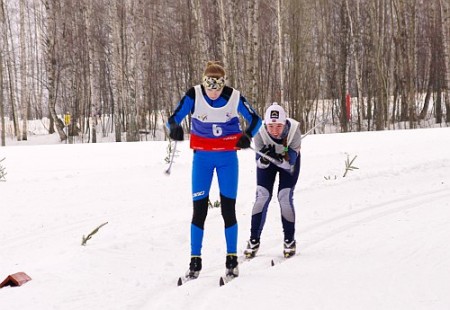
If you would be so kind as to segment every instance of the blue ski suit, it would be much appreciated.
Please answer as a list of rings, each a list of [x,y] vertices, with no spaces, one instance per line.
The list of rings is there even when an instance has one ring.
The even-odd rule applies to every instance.
[[[227,254],[237,254],[237,246],[238,226],[235,212],[235,208],[238,184],[238,161],[236,143],[242,134],[238,114],[243,116],[248,125],[244,133],[252,138],[258,131],[262,123],[260,118],[239,91],[225,85],[219,98],[213,100],[208,97],[202,85],[196,85],[188,90],[182,98],[173,114],[169,119],[168,123],[180,124],[187,115],[191,113],[191,130],[190,145],[194,152],[192,170],[192,185],[193,215],[191,225],[191,256],[200,256],[204,232],[204,225],[207,215],[210,189],[214,171],[216,171],[220,193],[221,210],[224,222]]]

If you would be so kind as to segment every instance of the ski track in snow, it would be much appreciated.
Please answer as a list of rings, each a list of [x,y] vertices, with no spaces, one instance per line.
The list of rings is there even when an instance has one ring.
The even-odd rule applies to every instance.
[[[300,248],[305,249],[327,239],[336,237],[336,235],[358,226],[372,221],[376,221],[388,216],[414,208],[431,208],[429,207],[441,208],[446,207],[445,203],[450,201],[450,192],[447,188],[423,193],[415,194],[410,197],[393,199],[389,201],[383,201],[377,204],[357,210],[352,211],[336,216],[332,218],[305,228],[300,231],[301,234],[307,234],[310,232],[321,229],[321,237],[317,239],[302,244]]]

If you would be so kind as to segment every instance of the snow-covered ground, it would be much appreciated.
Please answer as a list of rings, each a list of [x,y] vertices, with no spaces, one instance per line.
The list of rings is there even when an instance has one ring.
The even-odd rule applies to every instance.
[[[53,309],[197,309],[425,309],[450,309],[450,128],[337,134],[311,135],[303,140],[301,176],[295,192],[298,256],[271,268],[270,261],[282,254],[282,234],[278,203],[272,200],[259,254],[255,259],[240,266],[240,277],[223,287],[218,287],[219,277],[224,273],[225,243],[220,209],[210,209],[206,223],[203,251],[203,270],[199,279],[177,288],[177,278],[186,272],[189,261],[189,231],[192,209],[190,189],[191,152],[187,141],[178,145],[179,152],[170,176],[164,175],[167,142],[32,145],[0,147],[0,158],[7,173],[5,182],[0,182],[0,282],[10,274],[23,271],[33,279],[20,287],[0,288],[0,309],[44,310]],[[255,189],[255,167],[252,150],[240,151],[240,183],[237,206],[239,229],[239,251],[243,251],[249,235],[250,219]],[[104,222],[109,222],[82,247],[82,237]],[[344,179],[345,160],[355,158],[354,169]],[[215,179],[211,195],[211,201],[220,199]],[[59,139],[50,136],[53,144]]]

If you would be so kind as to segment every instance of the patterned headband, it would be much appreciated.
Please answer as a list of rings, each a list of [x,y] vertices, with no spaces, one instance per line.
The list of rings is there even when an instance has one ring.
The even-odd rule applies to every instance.
[[[209,90],[218,90],[222,89],[225,85],[225,78],[223,77],[217,78],[205,76],[203,76],[203,83],[202,83],[205,88]]]

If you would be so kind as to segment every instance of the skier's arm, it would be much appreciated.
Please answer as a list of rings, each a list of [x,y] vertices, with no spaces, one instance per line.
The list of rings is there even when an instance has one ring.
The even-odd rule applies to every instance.
[[[298,126],[294,134],[294,136],[291,143],[288,147],[289,163],[292,165],[294,165],[300,153],[301,145],[301,133],[300,126]]]
[[[182,121],[188,114],[193,112],[194,105],[195,99],[195,90],[192,86],[186,93],[179,102],[173,114],[169,117],[167,125],[168,127],[175,125],[173,124],[179,125]]]
[[[242,115],[249,125],[247,127],[244,131],[246,135],[250,137],[254,137],[257,133],[262,124],[261,118],[258,115],[253,109],[248,102],[245,97],[241,96],[239,102],[238,108],[238,112]]]
[[[178,104],[177,108],[176,108],[174,113],[170,116],[166,125],[169,129],[169,134],[170,138],[176,141],[182,141],[184,138],[184,132],[182,127],[180,124],[186,116],[193,108],[195,100],[195,91],[192,87],[183,97]]]

